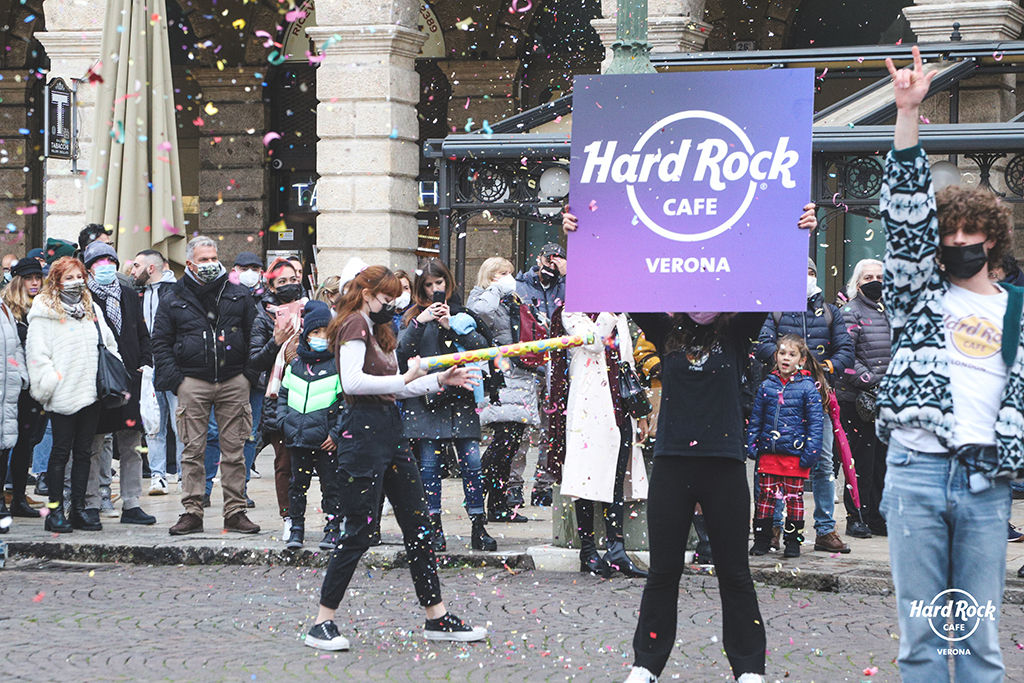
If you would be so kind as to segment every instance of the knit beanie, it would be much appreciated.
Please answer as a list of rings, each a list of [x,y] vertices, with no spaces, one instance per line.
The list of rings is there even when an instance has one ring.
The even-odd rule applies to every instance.
[[[326,327],[330,324],[332,318],[330,308],[327,303],[317,300],[310,300],[305,305],[303,313],[302,333],[304,337],[317,328]]]

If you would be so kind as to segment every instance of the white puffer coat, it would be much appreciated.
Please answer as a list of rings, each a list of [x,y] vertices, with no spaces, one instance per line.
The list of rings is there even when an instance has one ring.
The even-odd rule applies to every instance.
[[[61,319],[60,314],[45,303],[37,295],[28,316],[29,325],[26,344],[31,396],[42,404],[45,410],[64,415],[72,415],[97,401],[98,337],[96,323],[87,316],[77,320],[69,316]],[[105,347],[120,358],[115,337],[105,322],[102,313],[93,305],[93,312],[101,330]]]
[[[18,405],[21,391],[28,386],[29,380],[24,353],[18,333],[16,322],[9,308],[0,302],[0,350],[4,357],[3,369],[0,373],[0,442],[0,449],[12,449],[18,440]]]

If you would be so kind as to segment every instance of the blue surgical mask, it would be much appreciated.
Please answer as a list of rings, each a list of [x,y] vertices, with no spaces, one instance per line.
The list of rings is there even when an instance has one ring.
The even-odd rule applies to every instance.
[[[101,285],[108,285],[114,282],[116,278],[116,266],[111,264],[97,265],[94,270],[94,279]]]
[[[328,340],[323,338],[309,338],[308,342],[311,349],[316,352],[322,352],[327,350],[328,346]]]

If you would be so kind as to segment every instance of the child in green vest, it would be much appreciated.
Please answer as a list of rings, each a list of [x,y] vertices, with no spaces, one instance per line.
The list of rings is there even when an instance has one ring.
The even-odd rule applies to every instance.
[[[331,320],[330,308],[323,302],[311,299],[304,307],[301,339],[297,348],[297,355],[285,371],[278,397],[277,412],[284,436],[284,442],[291,452],[292,475],[289,490],[289,510],[291,529],[285,546],[290,549],[302,548],[304,538],[306,496],[314,466],[319,476],[323,500],[322,507],[327,519],[324,538],[318,546],[325,550],[334,550],[340,541],[340,520],[337,516],[340,496],[337,479],[337,445],[340,438],[343,397],[341,383],[334,356],[327,348],[327,327]]]

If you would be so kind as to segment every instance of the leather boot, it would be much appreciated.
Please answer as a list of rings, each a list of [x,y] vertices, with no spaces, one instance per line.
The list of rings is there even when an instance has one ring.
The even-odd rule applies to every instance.
[[[21,496],[15,495],[12,500],[10,511],[13,517],[33,518],[40,518],[40,512],[29,505],[23,493]]]
[[[804,539],[802,532],[804,527],[804,520],[794,521],[787,518],[783,528],[784,550],[783,557],[788,558],[795,558],[800,556],[800,546]]]
[[[497,550],[497,544],[495,540],[489,536],[486,530],[486,517],[483,513],[469,515],[472,522],[471,539],[471,548],[474,550],[480,550],[493,551]]]
[[[750,556],[762,556],[768,553],[771,545],[773,529],[772,531],[773,522],[771,518],[765,518],[763,519],[755,518],[753,524],[754,538],[754,542],[749,552]]]
[[[640,569],[634,564],[625,552],[623,540],[608,541],[606,552],[603,559],[610,569],[622,572],[626,576],[630,578],[647,578],[648,572]]]
[[[59,500],[51,502],[51,506],[54,502],[57,506],[49,508],[49,512],[45,520],[44,525],[45,530],[54,533],[72,533],[74,529],[65,516],[63,502]]]
[[[442,525],[441,516],[440,512],[429,515],[433,529],[432,540],[431,539],[432,548],[435,553],[446,551],[446,541]]]
[[[85,508],[84,501],[72,501],[72,505],[69,520],[74,529],[90,531],[98,531],[102,530],[102,524],[99,518],[98,510]]]
[[[285,545],[287,549],[292,549],[294,550],[302,548],[304,540],[304,524],[300,523],[296,523],[294,519],[289,532],[289,536]]]
[[[696,564],[713,564],[713,560],[709,538],[705,521],[703,514],[695,514],[693,518],[693,525],[698,537],[698,542],[695,551],[694,560]]]
[[[598,575],[608,578],[611,570],[598,553],[593,534],[593,501],[578,499],[574,501],[580,541],[580,572]]]

